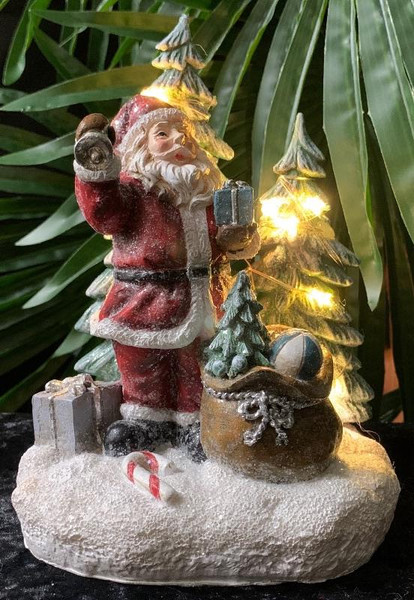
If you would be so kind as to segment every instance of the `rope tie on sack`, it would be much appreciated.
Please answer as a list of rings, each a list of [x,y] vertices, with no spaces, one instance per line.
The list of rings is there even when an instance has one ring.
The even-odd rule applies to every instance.
[[[251,446],[255,445],[262,437],[264,432],[269,425],[275,430],[275,442],[277,446],[288,445],[288,437],[285,430],[293,428],[294,422],[294,410],[298,410],[318,404],[322,399],[295,399],[284,396],[279,396],[265,391],[227,392],[217,391],[206,385],[203,381],[203,386],[207,393],[213,397],[221,400],[238,402],[238,412],[245,421],[253,421],[260,420],[256,427],[250,429],[244,433],[243,438],[244,444]]]

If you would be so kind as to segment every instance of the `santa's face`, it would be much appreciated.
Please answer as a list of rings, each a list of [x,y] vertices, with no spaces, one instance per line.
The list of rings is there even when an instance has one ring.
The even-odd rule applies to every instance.
[[[149,130],[147,140],[149,152],[153,158],[165,161],[177,165],[183,165],[192,163],[195,159],[197,154],[197,149],[194,141],[188,131],[186,125],[179,119],[170,121],[160,121],[152,125]]]

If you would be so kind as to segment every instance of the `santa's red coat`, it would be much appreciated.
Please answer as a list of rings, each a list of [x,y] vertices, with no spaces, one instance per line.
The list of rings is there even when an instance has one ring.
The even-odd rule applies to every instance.
[[[121,173],[119,180],[96,182],[84,182],[77,177],[75,186],[78,203],[88,223],[99,233],[112,235],[113,242],[113,254],[112,263],[115,268],[137,268],[152,271],[183,269],[187,268],[187,255],[183,225],[179,210],[169,200],[167,194],[159,195],[154,191],[146,192],[139,180],[125,173]],[[190,283],[188,279],[167,282],[143,282],[131,284],[115,280],[106,298],[99,315],[100,319],[108,318],[119,325],[124,324],[133,329],[162,330],[176,327],[185,319],[190,309],[191,299]],[[217,227],[214,220],[213,207],[208,206],[206,212],[213,270],[211,293],[214,304],[218,308],[223,300],[218,275],[219,268],[227,261],[216,244]]]

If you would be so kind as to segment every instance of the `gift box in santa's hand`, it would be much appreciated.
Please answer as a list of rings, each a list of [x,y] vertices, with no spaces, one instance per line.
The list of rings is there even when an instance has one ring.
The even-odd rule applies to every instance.
[[[113,340],[123,388],[122,420],[111,425],[105,437],[105,452],[111,455],[120,455],[144,448],[153,449],[164,443],[184,443],[195,460],[202,460],[203,455],[199,440],[199,410],[202,387],[198,362],[199,341],[212,336],[215,314],[222,301],[221,271],[228,265],[228,258],[250,258],[256,254],[260,244],[255,222],[245,225],[234,224],[217,226],[214,219],[213,192],[223,185],[223,177],[213,160],[202,150],[194,139],[193,126],[182,112],[154,98],[137,95],[124,105],[110,125],[103,115],[96,114],[85,117],[78,128],[75,150],[76,194],[79,205],[88,223],[98,232],[112,235],[114,282],[96,319],[91,324],[91,332],[96,336]]]

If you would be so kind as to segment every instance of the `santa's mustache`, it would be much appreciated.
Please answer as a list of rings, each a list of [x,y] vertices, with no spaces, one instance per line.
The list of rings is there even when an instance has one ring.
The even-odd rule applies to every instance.
[[[179,153],[180,154],[187,158],[195,158],[196,154],[195,154],[194,150],[190,150],[189,148],[185,147],[180,144],[176,144],[171,148],[163,152],[158,152],[155,158],[153,155],[154,159],[162,160],[171,156],[171,155]]]

